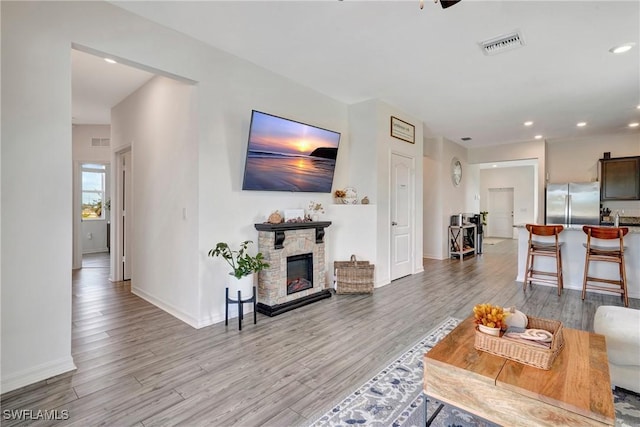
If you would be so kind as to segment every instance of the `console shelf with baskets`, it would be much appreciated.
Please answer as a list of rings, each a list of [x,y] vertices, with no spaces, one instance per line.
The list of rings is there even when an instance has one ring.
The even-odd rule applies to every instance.
[[[473,224],[466,224],[468,225],[456,226],[453,225],[448,227],[449,233],[449,257],[459,257],[462,262],[464,255],[475,253],[476,241],[476,226]]]

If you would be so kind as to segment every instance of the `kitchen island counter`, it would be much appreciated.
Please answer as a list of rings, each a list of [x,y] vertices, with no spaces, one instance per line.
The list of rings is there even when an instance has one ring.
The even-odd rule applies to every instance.
[[[584,246],[587,237],[582,229],[583,225],[565,225],[563,231],[559,236],[559,240],[564,243],[561,250],[562,254],[564,289],[582,290],[586,250]],[[640,298],[640,226],[626,226],[630,232],[624,237],[625,253],[625,262],[628,293],[630,298]],[[518,271],[516,280],[520,283],[524,282],[527,252],[528,232],[523,224],[513,226],[518,229]],[[618,267],[612,263],[592,262],[590,268],[590,274],[595,276],[616,279],[618,276]],[[555,271],[555,260],[550,258],[536,257],[536,269],[546,271]],[[534,282],[534,286],[555,286],[547,284]],[[587,290],[593,292],[612,294],[595,290]]]

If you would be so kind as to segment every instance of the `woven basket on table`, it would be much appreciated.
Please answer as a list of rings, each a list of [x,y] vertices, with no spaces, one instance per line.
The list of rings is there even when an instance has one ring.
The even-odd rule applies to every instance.
[[[350,294],[373,293],[374,283],[374,270],[375,266],[366,261],[357,261],[355,255],[352,255],[350,261],[334,261],[334,268],[336,279],[336,294]]]
[[[489,335],[479,331],[476,327],[474,348],[483,351],[521,363],[538,368],[546,370],[550,369],[556,357],[562,349],[564,344],[562,332],[562,323],[558,321],[533,317],[529,316],[527,328],[532,329],[542,329],[551,332],[553,336],[550,348],[542,348],[514,341],[504,338]]]

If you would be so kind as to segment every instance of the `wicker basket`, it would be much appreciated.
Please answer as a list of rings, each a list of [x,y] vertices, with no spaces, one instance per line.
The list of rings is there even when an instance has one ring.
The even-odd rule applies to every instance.
[[[479,331],[476,327],[474,348],[483,351],[521,363],[538,368],[546,370],[550,369],[556,357],[562,349],[564,344],[562,330],[562,323],[558,321],[539,318],[529,316],[527,328],[542,329],[552,332],[553,336],[550,348],[542,348],[499,337],[489,335]]]
[[[373,293],[374,283],[374,266],[367,261],[357,261],[355,255],[352,255],[350,261],[334,261],[334,267],[336,282],[336,294],[350,294]]]

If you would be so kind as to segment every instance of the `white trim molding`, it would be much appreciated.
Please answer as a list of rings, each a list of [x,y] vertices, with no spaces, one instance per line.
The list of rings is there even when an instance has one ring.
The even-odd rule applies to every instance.
[[[180,320],[197,329],[208,325],[204,325],[197,319],[172,305],[155,297],[140,289],[132,287],[131,292],[141,298]]]
[[[61,359],[41,364],[31,368],[11,374],[7,376],[3,376],[1,381],[0,392],[4,393],[59,375],[76,369],[74,362],[72,357],[66,357]]]

